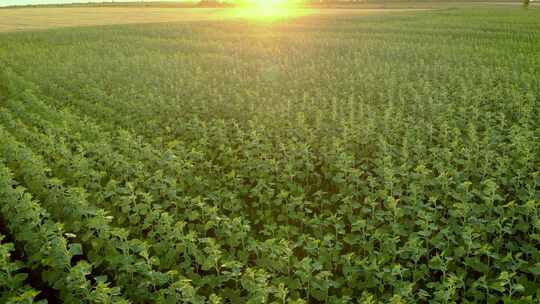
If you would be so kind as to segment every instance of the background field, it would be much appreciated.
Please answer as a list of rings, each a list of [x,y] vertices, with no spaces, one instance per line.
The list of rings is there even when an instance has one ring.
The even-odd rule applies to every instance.
[[[147,7],[135,6],[120,7],[122,6],[82,7],[72,6],[74,7],[43,7],[0,9],[0,32],[38,30],[62,27],[74,27],[100,25],[150,23],[183,22],[195,22],[223,20],[252,19],[252,9],[198,8],[184,8],[151,6]],[[352,10],[344,8],[329,8],[322,10],[311,8],[300,8],[287,12],[298,16],[309,15],[328,15],[337,17],[351,15],[360,15],[387,14],[408,11],[416,11],[420,8],[402,8],[384,9],[374,8],[356,9]],[[277,17],[271,19],[281,19]]]
[[[0,32],[36,30],[64,27],[122,24],[180,22],[186,22],[215,20],[251,19],[252,11],[244,9],[218,8],[201,8],[191,3],[109,3],[95,4],[46,5],[34,6],[23,6],[11,8],[0,8]],[[299,16],[308,15],[331,15],[337,18],[343,15],[355,15],[388,14],[406,11],[461,8],[481,8],[497,6],[502,7],[513,7],[522,5],[517,1],[474,2],[435,2],[431,1],[419,2],[391,2],[377,1],[372,3],[346,4],[314,4],[294,9],[294,14]],[[536,7],[536,2],[531,5]]]
[[[475,7],[439,6],[436,11],[342,12],[335,10],[265,22],[251,18],[213,19],[219,10],[160,11],[153,8],[117,19],[111,9],[83,8],[88,15],[67,15],[77,9],[50,8],[58,25],[142,21],[176,21],[0,33],[0,233],[5,236],[0,254],[0,300],[45,299],[52,303],[349,303],[535,303],[540,295],[540,126],[540,9],[508,5]],[[44,10],[23,22],[28,29],[49,20]],[[22,27],[0,18],[4,30],[16,30]],[[0,10],[2,15],[31,13]]]

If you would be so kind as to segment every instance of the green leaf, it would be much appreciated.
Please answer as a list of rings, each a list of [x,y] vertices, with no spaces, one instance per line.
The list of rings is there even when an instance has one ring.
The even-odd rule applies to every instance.
[[[69,252],[74,256],[78,255],[82,255],[83,253],[83,249],[81,244],[77,243],[74,243],[69,245]]]

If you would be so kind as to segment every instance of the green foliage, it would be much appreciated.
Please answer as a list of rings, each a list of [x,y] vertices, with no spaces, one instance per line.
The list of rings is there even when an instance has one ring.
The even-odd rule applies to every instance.
[[[0,165],[0,198],[3,202],[1,214],[7,221],[8,230],[14,235],[18,242],[24,243],[24,252],[28,257],[28,267],[42,271],[43,280],[59,291],[65,303],[128,303],[120,298],[114,297],[107,301],[102,301],[90,297],[97,292],[87,277],[91,272],[91,265],[83,261],[71,264],[74,254],[72,248],[77,248],[78,244],[69,245],[63,234],[63,229],[62,225],[51,221],[48,215],[24,188],[16,185],[10,172],[4,165]],[[5,301],[16,303],[30,303],[39,292],[21,285],[26,278],[23,274],[12,273],[21,268],[17,263],[5,266],[5,281],[8,293]],[[7,247],[6,254],[13,248]],[[22,286],[16,289],[16,283]]]
[[[9,233],[24,252],[24,265],[41,274],[45,283],[59,292],[63,301],[70,304],[76,298],[91,303],[179,303],[534,303],[538,300],[540,265],[540,128],[539,37],[538,9],[450,10],[386,16],[329,18],[322,16],[246,26],[235,21],[188,24],[136,25],[0,35],[7,52],[0,56],[0,182],[1,214]],[[34,298],[35,290],[27,285],[20,264],[9,260],[10,245],[2,245],[6,252],[0,273],[10,278],[1,295]]]
[[[20,261],[11,261],[11,254],[14,250],[14,245],[11,243],[2,243],[0,246],[0,301],[3,303],[38,303],[33,300],[39,292],[28,286],[25,282],[28,276],[27,274],[22,271],[24,264]],[[1,241],[5,236],[0,236]]]

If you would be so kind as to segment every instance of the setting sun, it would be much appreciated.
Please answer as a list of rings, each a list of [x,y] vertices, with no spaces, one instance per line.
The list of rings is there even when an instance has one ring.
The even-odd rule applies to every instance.
[[[235,9],[234,16],[237,17],[266,21],[293,17],[307,14],[308,10],[304,9],[299,9],[297,5],[299,3],[286,0],[247,0],[241,8]]]

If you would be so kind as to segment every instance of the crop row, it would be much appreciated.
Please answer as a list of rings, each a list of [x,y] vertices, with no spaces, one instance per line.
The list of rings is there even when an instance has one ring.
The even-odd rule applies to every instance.
[[[538,47],[534,12],[468,11],[455,10],[397,18],[324,18],[245,27],[233,22],[192,25],[183,24],[59,30],[53,33],[8,35],[0,73],[0,156],[19,182],[41,203],[55,222],[62,223],[91,266],[88,277],[106,275],[131,302],[291,303],[408,302],[532,302],[539,291],[540,260],[539,241],[540,156],[537,55]]]

